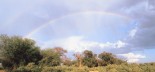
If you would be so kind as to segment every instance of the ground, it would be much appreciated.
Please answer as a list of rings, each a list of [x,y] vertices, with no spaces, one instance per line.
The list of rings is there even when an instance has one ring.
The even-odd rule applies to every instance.
[[[4,72],[4,70],[0,70],[0,72]]]

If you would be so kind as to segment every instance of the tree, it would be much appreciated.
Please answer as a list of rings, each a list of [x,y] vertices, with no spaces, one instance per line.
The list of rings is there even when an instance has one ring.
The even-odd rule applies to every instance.
[[[51,48],[43,50],[42,50],[41,54],[42,52],[43,58],[41,61],[42,66],[43,65],[52,66],[57,66],[61,64],[62,63],[64,58],[66,57],[65,54],[67,51],[60,47],[54,47],[56,48]]]
[[[53,47],[54,52],[55,52],[59,54],[61,55],[59,56],[64,56],[65,53],[67,53],[67,50],[62,49],[64,48],[59,47],[55,47],[54,49]]]
[[[67,58],[65,54],[66,52],[67,54],[67,50],[62,49],[64,48],[58,47],[56,47],[52,49],[55,53],[59,54],[60,60],[61,58],[61,63],[63,63],[66,59]]]
[[[52,49],[44,49],[46,50],[42,50],[41,53],[43,55],[43,59],[40,61],[41,65],[50,66],[56,66],[60,65],[61,61],[60,55],[61,56],[58,52],[56,52]]]
[[[99,57],[99,61],[101,65],[101,66],[105,66],[109,64],[119,64],[124,63],[126,62],[120,59],[116,58],[116,56],[111,53],[104,52],[100,54],[99,53],[98,59]]]
[[[83,64],[89,67],[94,67],[98,66],[96,55],[97,54],[93,54],[93,52],[88,50],[85,50],[83,53]]]
[[[82,66],[82,61],[83,57],[82,54],[78,53],[75,53],[74,55],[77,60],[77,64],[79,68],[80,67]]]
[[[72,60],[70,58],[64,57],[63,60],[63,65],[69,66],[73,65]]]
[[[23,38],[18,36],[14,36],[10,37],[6,35],[0,35],[0,59],[4,68],[10,70],[15,69],[21,65],[26,65],[30,62],[35,62],[33,63],[38,64],[38,61],[41,60],[42,56],[41,56],[39,47],[35,46],[35,41],[31,40],[32,39]]]

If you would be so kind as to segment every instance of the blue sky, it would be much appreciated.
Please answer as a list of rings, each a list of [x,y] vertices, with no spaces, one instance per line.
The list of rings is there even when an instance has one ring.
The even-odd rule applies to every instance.
[[[0,0],[0,34],[15,35],[23,36],[24,37],[34,39],[37,43],[42,49],[48,48],[52,48],[57,46],[62,47],[67,50],[71,53],[76,52],[81,52],[85,50],[91,50],[96,53],[99,53],[104,51],[111,52],[119,56],[123,56],[129,62],[155,62],[154,54],[155,56],[155,23],[155,2],[151,0],[94,0],[32,0],[13,0],[15,1],[9,0]]]

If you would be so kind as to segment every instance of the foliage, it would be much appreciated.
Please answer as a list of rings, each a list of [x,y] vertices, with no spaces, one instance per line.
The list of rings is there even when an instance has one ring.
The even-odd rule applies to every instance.
[[[55,53],[53,49],[45,49],[47,50],[42,50],[41,54],[43,55],[43,58],[40,62],[41,65],[46,66],[56,66],[60,65],[61,61],[60,56],[60,54],[56,52]]]
[[[48,66],[40,67],[36,65],[33,64],[35,63],[32,63],[28,64],[28,65],[24,67],[25,66],[22,66],[15,71],[13,72],[90,72],[90,71],[94,72],[92,71],[96,72],[94,71],[98,72],[96,71],[101,72],[155,72],[155,63],[139,64],[126,64],[126,63],[118,65],[119,64],[112,64],[105,66],[92,67],[90,68],[86,66],[81,67],[71,66],[53,66],[55,67],[51,66]]]
[[[41,72],[41,68],[42,69],[40,66],[36,65],[34,64],[36,63],[30,63],[26,66],[21,66],[15,70],[12,71],[15,72]]]
[[[83,57],[84,55],[83,60],[83,65],[90,67],[94,67],[98,66],[97,59],[96,60],[96,55],[92,53],[94,52],[87,50],[86,49],[83,53]]]
[[[4,67],[0,66],[0,70],[4,68],[6,72],[92,72],[116,72],[155,72],[155,63],[145,63],[141,64],[133,63],[128,63],[118,58],[114,55],[111,53],[103,52],[98,55],[89,50],[86,50],[82,53],[77,53],[73,55],[77,58],[74,60],[72,60],[66,57],[65,53],[67,53],[67,51],[62,48],[58,47],[50,49],[48,49],[40,50],[39,47],[35,46],[35,41],[29,39],[16,36],[8,37],[10,36],[5,35],[1,35],[0,38],[0,64],[1,62],[3,66]]]
[[[22,65],[26,65],[30,62],[33,62],[37,64],[38,62],[42,57],[40,54],[40,52],[39,47],[35,46],[35,41],[31,40],[32,39],[23,38],[18,36],[14,36],[10,37],[6,35],[1,35],[0,38],[0,59],[4,68],[6,69],[13,70],[11,69],[15,69],[19,66]]]
[[[44,67],[42,71],[43,72],[89,72],[88,68],[86,67],[82,67],[82,68],[71,66],[73,67],[63,66],[58,66],[54,67]]]
[[[68,59],[63,60],[63,65],[70,66],[72,66],[74,62],[75,61],[70,60],[72,59],[66,58]]]
[[[75,53],[74,55],[76,59],[75,61],[74,61],[76,66],[81,67],[82,65],[82,61],[83,57],[82,54],[78,53]]]
[[[64,56],[65,53],[67,53],[67,50],[62,49],[64,48],[59,47],[55,47],[54,49],[53,47],[53,51],[57,53],[61,56]]]
[[[126,62],[120,59],[116,58],[116,56],[111,53],[104,52],[100,54],[99,53],[98,59],[99,57],[98,61],[100,64],[100,66],[106,66],[110,64],[119,64],[124,63]]]

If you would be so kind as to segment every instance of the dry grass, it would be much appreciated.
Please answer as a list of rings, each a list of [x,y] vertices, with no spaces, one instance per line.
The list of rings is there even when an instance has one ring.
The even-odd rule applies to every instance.
[[[4,70],[0,70],[0,72],[6,72]]]
[[[100,72],[98,71],[88,71],[91,72]]]

